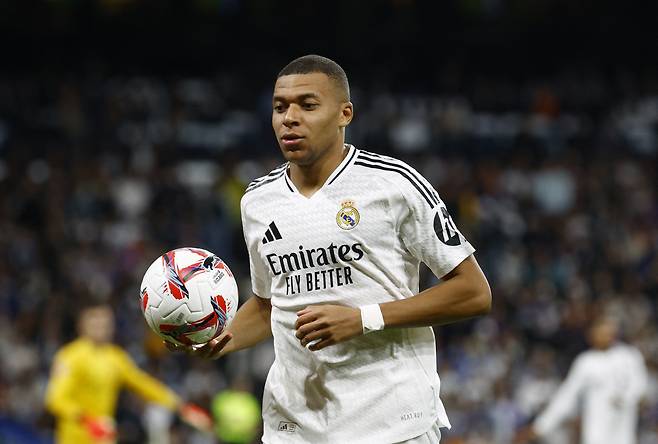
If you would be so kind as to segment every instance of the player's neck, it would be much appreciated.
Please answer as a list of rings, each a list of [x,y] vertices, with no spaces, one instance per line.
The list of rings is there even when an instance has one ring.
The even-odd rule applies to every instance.
[[[329,149],[326,154],[312,163],[307,165],[290,164],[290,179],[301,194],[307,197],[311,196],[321,188],[329,177],[345,158],[349,150],[341,140],[340,147]]]
[[[86,335],[82,334],[84,335],[80,335],[81,338],[88,342],[92,344],[93,346],[98,347],[104,346],[110,343],[110,341],[106,339],[103,339],[95,338],[91,335]]]

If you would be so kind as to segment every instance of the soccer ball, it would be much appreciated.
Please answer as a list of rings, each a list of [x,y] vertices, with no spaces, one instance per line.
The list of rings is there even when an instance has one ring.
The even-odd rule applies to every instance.
[[[218,336],[231,321],[235,315],[238,303],[238,290],[236,282],[230,269],[219,257],[204,249],[187,247],[169,251],[155,260],[147,270],[141,284],[140,298],[142,311],[149,327],[164,339],[176,344],[191,346],[205,343]]]

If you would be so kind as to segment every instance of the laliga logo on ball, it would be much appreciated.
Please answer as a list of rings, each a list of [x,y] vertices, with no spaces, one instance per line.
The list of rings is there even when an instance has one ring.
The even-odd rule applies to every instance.
[[[358,211],[354,206],[354,202],[351,200],[347,200],[341,203],[342,208],[338,212],[336,216],[336,221],[338,226],[342,229],[346,230],[350,230],[354,228],[358,224],[360,219],[360,215]]]

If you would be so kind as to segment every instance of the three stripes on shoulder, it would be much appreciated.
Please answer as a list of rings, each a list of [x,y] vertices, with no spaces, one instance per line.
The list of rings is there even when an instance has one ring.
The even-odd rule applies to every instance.
[[[441,203],[437,192],[427,182],[422,176],[403,162],[393,158],[361,150],[360,150],[354,165],[364,166],[363,167],[388,171],[394,172],[401,175],[413,185],[432,209]]]
[[[418,173],[403,162],[393,158],[366,151],[359,150],[354,163],[356,165],[368,168],[394,172],[400,175],[410,182],[432,209],[441,202],[437,193],[429,183]],[[272,171],[267,175],[255,180],[249,184],[245,192],[247,193],[276,180],[280,178],[286,171],[288,163],[284,163]]]
[[[246,188],[245,193],[249,192],[266,184],[274,181],[281,177],[285,172],[289,163],[286,162],[270,172],[268,175],[259,178],[251,182]]]

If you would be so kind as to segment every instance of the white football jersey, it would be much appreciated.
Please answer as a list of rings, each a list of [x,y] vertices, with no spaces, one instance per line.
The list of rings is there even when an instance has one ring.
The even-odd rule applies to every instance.
[[[442,426],[451,427],[439,397],[440,383],[436,368],[435,341],[431,327],[385,329],[313,352],[302,346],[295,336],[296,312],[310,305],[335,304],[355,307],[404,299],[419,293],[419,262],[426,263],[437,277],[443,277],[475,251],[456,228],[438,194],[418,172],[399,160],[363,151],[347,144],[348,154],[319,190],[309,198],[299,193],[289,178],[285,164],[249,185],[241,203],[243,226],[250,259],[253,292],[258,296],[272,299],[271,323],[276,357],[268,375],[263,399],[264,443],[337,443],[392,443],[406,440],[424,433],[438,420]]]
[[[541,436],[550,436],[566,418],[574,415],[578,408],[582,408],[581,444],[633,444],[637,442],[636,432],[638,417],[638,405],[642,397],[646,395],[647,385],[647,372],[642,355],[636,348],[622,344],[618,344],[606,350],[591,350],[581,353],[574,362],[565,381],[556,393],[547,407],[535,421],[534,428]]]

